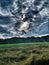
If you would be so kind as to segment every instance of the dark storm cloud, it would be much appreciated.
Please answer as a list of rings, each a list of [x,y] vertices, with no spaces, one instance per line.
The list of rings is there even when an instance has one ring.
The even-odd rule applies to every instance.
[[[0,0],[0,38],[4,38],[17,37],[27,37],[36,36],[40,36],[49,34],[49,1],[47,0],[42,1],[44,0]]]

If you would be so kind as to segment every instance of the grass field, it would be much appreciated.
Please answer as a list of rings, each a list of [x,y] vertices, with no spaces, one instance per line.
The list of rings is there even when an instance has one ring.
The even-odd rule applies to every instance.
[[[35,42],[33,43],[26,43],[12,44],[0,44],[0,65],[49,65],[49,42]]]
[[[23,46],[27,47],[25,46],[31,46],[42,45],[49,45],[49,42],[34,42],[32,43],[21,43],[15,44],[17,43],[9,44],[0,44],[0,48],[8,48],[19,47],[25,47]]]

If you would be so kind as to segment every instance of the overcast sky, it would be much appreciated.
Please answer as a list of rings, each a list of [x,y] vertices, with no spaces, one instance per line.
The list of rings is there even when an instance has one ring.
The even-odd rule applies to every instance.
[[[49,35],[49,1],[47,0],[0,0],[0,39],[3,38],[3,39],[7,38],[16,37],[27,37],[36,36],[34,37],[38,36],[42,36]]]

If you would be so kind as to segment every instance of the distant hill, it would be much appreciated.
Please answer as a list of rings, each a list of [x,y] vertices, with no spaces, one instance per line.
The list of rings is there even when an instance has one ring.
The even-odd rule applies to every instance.
[[[15,37],[6,39],[0,39],[0,44],[3,43],[7,44],[10,43],[23,43],[36,42],[49,42],[49,36],[47,35],[48,36],[36,37],[32,37],[22,38],[18,37],[20,38]]]

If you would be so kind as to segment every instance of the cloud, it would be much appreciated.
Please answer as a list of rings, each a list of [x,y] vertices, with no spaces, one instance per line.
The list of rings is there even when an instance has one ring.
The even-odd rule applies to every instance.
[[[39,4],[39,1],[37,0],[37,3],[36,0],[6,0],[8,1],[4,0],[3,1],[1,0],[0,3],[0,38],[4,38],[5,40],[5,38],[18,37],[27,37],[36,36],[34,37],[39,36],[41,36],[49,34],[49,7],[48,6],[49,4],[48,0],[44,0],[46,1],[41,0]],[[45,2],[48,3],[48,4],[45,5]]]

